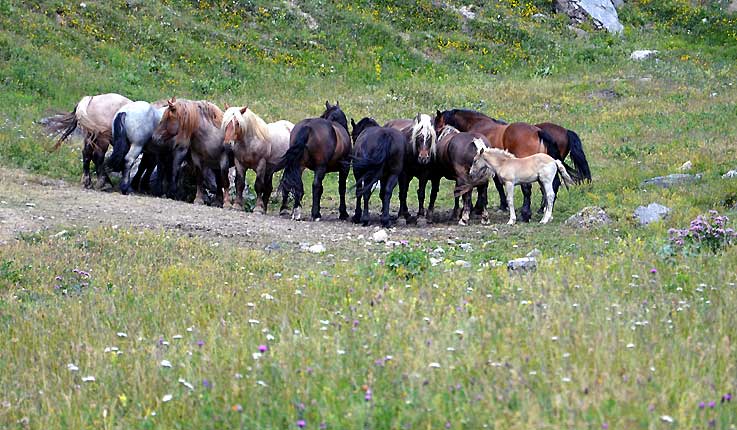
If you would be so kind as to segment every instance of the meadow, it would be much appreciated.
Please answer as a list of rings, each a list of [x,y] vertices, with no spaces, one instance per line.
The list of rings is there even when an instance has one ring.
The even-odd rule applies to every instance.
[[[737,18],[720,9],[725,2],[632,1],[619,10],[626,31],[620,36],[606,35],[583,23],[586,35],[576,36],[545,0],[476,2],[474,20],[430,2],[135,1],[77,2],[0,0],[0,167],[77,184],[81,171],[79,142],[48,152],[54,141],[35,122],[53,111],[69,111],[83,95],[114,91],[133,99],[154,100],[175,96],[247,105],[265,119],[299,119],[320,114],[326,100],[339,100],[350,119],[373,115],[379,122],[454,107],[474,108],[508,121],[559,122],[581,135],[594,181],[560,192],[552,224],[503,225],[507,214],[495,213],[493,226],[437,224],[429,237],[418,227],[398,227],[389,233],[397,247],[357,239],[328,246],[327,253],[312,254],[285,240],[274,250],[210,236],[107,225],[85,228],[62,225],[33,233],[20,232],[0,249],[0,428],[344,428],[578,428],[735,428],[737,424],[737,313],[737,250],[726,240],[712,250],[705,241],[680,251],[670,239],[669,229],[687,229],[694,218],[711,210],[737,219],[737,180],[721,176],[737,166]],[[604,208],[613,224],[580,231],[562,224],[567,217],[592,204]],[[688,160],[700,181],[670,188],[642,187],[644,179],[674,173]],[[641,227],[632,217],[635,207],[654,202],[673,209],[665,220]],[[537,272],[510,274],[504,263],[535,248],[542,251]],[[327,178],[324,201],[328,211],[337,211],[337,178]],[[0,184],[1,210],[25,202]],[[628,58],[634,49],[658,49],[657,57],[636,63]],[[449,183],[444,183],[438,206],[451,207]],[[305,221],[294,228],[312,229]]]

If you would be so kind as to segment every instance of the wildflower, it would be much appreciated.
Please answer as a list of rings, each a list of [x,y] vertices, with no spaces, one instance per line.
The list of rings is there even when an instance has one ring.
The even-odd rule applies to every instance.
[[[674,421],[674,420],[671,416],[665,415],[664,415],[660,417],[661,421],[668,423],[673,423]]]
[[[235,412],[241,412],[243,411],[243,407],[239,404],[234,404],[231,409]]]
[[[204,345],[204,341],[202,340],[198,340],[196,343],[198,347],[202,347]]]
[[[264,353],[267,351],[268,351],[268,346],[263,344],[261,345],[259,345],[258,348],[259,352],[263,354]]]
[[[95,377],[90,375],[91,376],[88,376],[82,377],[82,382],[94,382],[96,381]]]
[[[658,272],[656,268],[651,268],[650,271],[651,274],[657,274],[657,272]]]
[[[705,404],[703,401],[699,403],[698,406],[699,409],[703,409],[705,408]]]
[[[723,396],[721,401],[724,402],[726,401],[729,402],[731,401],[732,397],[731,393],[728,393]]]
[[[161,367],[170,368],[172,367],[172,365],[170,361],[166,360],[162,360],[160,363]]]
[[[211,382],[207,379],[203,379],[202,384],[204,388],[208,389],[212,387],[212,386]]]
[[[716,404],[716,402],[714,401],[710,401],[708,404],[709,408],[714,408]]]
[[[186,379],[180,378],[179,377],[178,382],[186,387],[190,390],[194,390],[194,386],[190,383],[185,380]]]
[[[608,430],[609,428],[609,426],[607,422],[603,422],[601,426],[602,430]]]
[[[172,394],[167,394],[162,397],[162,402],[169,402],[173,398]]]
[[[365,394],[364,398],[367,402],[372,400],[372,391],[369,387],[365,392]]]
[[[296,424],[299,428],[304,428],[306,425],[306,421],[302,419],[301,419],[297,421]]]
[[[68,370],[74,372],[79,370],[79,369],[75,364],[71,363],[70,362],[67,366]]]

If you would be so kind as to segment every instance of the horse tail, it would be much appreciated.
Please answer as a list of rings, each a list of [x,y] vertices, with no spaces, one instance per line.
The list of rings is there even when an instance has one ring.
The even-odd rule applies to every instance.
[[[61,133],[61,135],[51,150],[54,151],[58,149],[61,145],[74,131],[78,126],[76,113],[77,109],[77,104],[70,113],[56,115],[50,118],[47,124],[47,128],[54,134],[58,134]]]
[[[367,197],[376,183],[380,180],[383,172],[383,167],[390,154],[391,149],[392,137],[387,133],[382,133],[378,140],[376,145],[368,152],[362,156],[354,157],[353,162],[354,171],[359,173],[359,177],[356,182],[356,195]]]
[[[538,134],[545,148],[548,155],[557,160],[562,160],[562,158],[557,144],[551,135],[543,130],[539,130]]]
[[[294,196],[298,191],[302,193],[303,187],[301,176],[301,161],[305,152],[311,131],[310,126],[305,126],[300,129],[295,137],[294,142],[282,157],[275,167],[275,171],[285,169],[280,182],[279,189],[283,193],[292,193]]]
[[[574,184],[575,182],[571,176],[569,174],[566,169],[566,168],[563,163],[559,160],[554,160],[556,164],[558,173],[562,178],[563,182],[567,189],[569,184]]]
[[[579,181],[585,179],[591,182],[591,172],[579,137],[573,130],[567,130],[567,134],[569,145],[571,158],[578,173],[578,177]]]
[[[125,124],[126,112],[120,112],[115,115],[113,122],[113,128],[112,132],[113,136],[113,150],[111,155],[108,160],[108,165],[115,170],[120,170],[125,157],[129,149],[126,129]]]

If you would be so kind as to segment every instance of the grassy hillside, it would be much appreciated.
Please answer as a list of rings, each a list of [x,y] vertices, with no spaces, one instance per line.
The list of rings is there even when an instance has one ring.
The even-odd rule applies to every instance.
[[[619,12],[626,30],[615,37],[582,25],[586,35],[576,35],[546,1],[472,1],[473,20],[458,14],[463,2],[311,1],[92,1],[84,2],[0,0],[0,165],[76,181],[81,172],[78,141],[52,154],[43,151],[54,142],[33,122],[53,111],[70,110],[83,95],[114,91],[135,99],[154,100],[173,95],[247,105],[266,119],[299,119],[319,114],[326,99],[339,100],[349,117],[375,116],[380,121],[453,107],[475,108],[509,121],[554,121],[580,133],[595,181],[560,193],[552,225],[437,227],[430,238],[417,228],[398,229],[391,237],[409,241],[395,250],[350,239],[327,243],[328,252],[318,257],[284,241],[280,250],[243,249],[243,244],[113,228],[61,227],[24,236],[0,249],[0,428],[301,428],[583,428],[731,428],[737,425],[737,403],[724,396],[737,394],[736,246],[712,253],[707,246],[670,253],[669,228],[688,228],[692,219],[712,209],[737,219],[737,182],[721,176],[737,166],[737,18],[721,11],[727,2],[630,0]],[[642,179],[675,172],[688,159],[703,177],[696,183],[667,189],[640,187]],[[604,206],[614,223],[584,232],[564,226],[562,220],[587,205]],[[523,255],[533,247],[543,251],[538,272],[518,277],[494,263]],[[632,218],[634,208],[654,201],[673,208],[667,219],[641,228]],[[326,180],[325,212],[337,207],[336,180]],[[658,49],[657,58],[635,63],[628,58],[634,49]],[[0,182],[1,199],[24,208],[26,195],[9,195]],[[449,208],[451,201],[446,184],[439,206]]]

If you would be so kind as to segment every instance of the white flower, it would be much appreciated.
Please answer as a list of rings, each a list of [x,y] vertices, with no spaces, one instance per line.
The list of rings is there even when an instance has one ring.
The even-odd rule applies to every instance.
[[[337,354],[340,355],[344,355],[346,353],[345,350],[339,349],[338,351],[337,349]]]
[[[569,377],[562,377],[562,382],[571,382],[571,378]]]
[[[635,348],[635,344],[633,343],[629,343],[625,346],[629,349]]]
[[[671,416],[665,415],[664,415],[660,417],[661,421],[668,423],[673,423],[674,421],[674,420]]]
[[[429,365],[430,368],[439,368],[441,367],[440,363],[435,362],[431,362]]]
[[[255,319],[249,319],[248,322],[250,324],[260,324],[260,321]]]
[[[82,377],[82,382],[94,382],[96,381],[95,377],[90,375],[91,376],[88,376]]]
[[[165,394],[162,398],[162,402],[168,402],[173,399],[173,398],[172,394]]]
[[[257,385],[264,387],[268,387],[268,386],[265,382],[261,380],[258,380],[256,381]]]
[[[175,340],[182,339],[183,337],[182,335],[176,334],[178,335],[174,335],[172,338]]]
[[[193,331],[193,327],[191,326],[192,327],[188,327],[186,330],[187,332],[191,332]]]
[[[171,368],[172,366],[171,362],[167,360],[162,360],[160,363],[160,364],[162,367]]]
[[[70,362],[67,366],[68,370],[74,372],[79,370],[79,369],[75,364],[71,363]]]
[[[179,377],[178,382],[186,387],[191,390],[194,390],[194,386],[190,383],[185,380],[186,379],[180,378]]]
[[[127,338],[127,334],[123,332],[118,332],[117,335],[118,337],[123,338]]]

